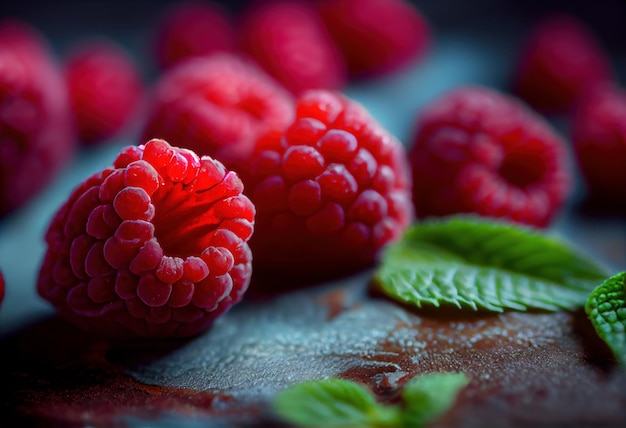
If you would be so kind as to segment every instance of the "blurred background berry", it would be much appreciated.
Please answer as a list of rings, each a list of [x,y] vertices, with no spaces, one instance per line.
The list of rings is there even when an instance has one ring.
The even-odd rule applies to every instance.
[[[164,69],[182,60],[192,57],[209,55],[216,52],[234,50],[236,45],[236,35],[233,20],[228,10],[217,2],[207,1],[186,1],[182,2],[173,2],[162,10],[158,19],[151,31],[153,35],[152,54],[158,66]]]
[[[24,21],[13,19],[0,20],[0,216],[20,207],[28,202],[54,178],[63,166],[67,166],[74,154],[75,142],[67,90],[58,60],[54,55],[46,39],[35,27]]]
[[[64,72],[73,116],[80,144],[98,144],[115,137],[126,137],[120,133],[132,124],[133,119],[139,119],[139,109],[143,94],[143,80],[133,59],[122,46],[101,36],[97,39],[85,39],[73,47],[65,59]]]

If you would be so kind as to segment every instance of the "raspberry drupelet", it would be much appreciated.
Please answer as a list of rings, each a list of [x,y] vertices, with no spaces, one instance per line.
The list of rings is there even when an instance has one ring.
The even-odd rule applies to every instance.
[[[123,339],[188,337],[201,333],[220,315],[241,299],[249,284],[251,273],[251,251],[247,243],[253,231],[255,210],[249,199],[242,194],[243,185],[236,173],[226,170],[221,163],[207,156],[199,157],[192,151],[171,146],[164,140],[152,139],[144,145],[127,147],[120,152],[113,165],[89,177],[75,189],[53,218],[46,235],[47,251],[38,277],[38,293],[55,306],[61,315],[85,329],[106,336]]]
[[[242,162],[252,154],[256,137],[268,128],[285,127],[292,120],[294,100],[291,94],[253,62],[242,56],[224,53],[202,58],[190,59],[168,70],[156,84],[147,106],[147,119],[142,130],[142,141],[152,138],[159,138],[177,142],[178,146],[188,148],[200,155],[208,155],[220,161],[228,168],[237,170]]]
[[[413,176],[414,201],[417,217],[440,216],[458,213],[472,213],[490,217],[502,218],[523,224],[540,227],[548,226],[568,196],[572,179],[568,152],[562,139],[544,119],[514,98],[485,87],[469,86],[455,89],[437,99],[421,111],[417,119],[414,141],[409,153]]]
[[[255,234],[250,242],[255,258],[255,272],[268,273],[273,278],[295,274],[297,279],[328,276],[347,273],[367,266],[374,262],[381,248],[399,238],[413,218],[409,171],[403,146],[374,120],[362,106],[342,95],[331,91],[307,91],[297,101],[295,121],[283,132],[269,132],[259,140],[244,177],[246,192],[255,204],[257,211]]]

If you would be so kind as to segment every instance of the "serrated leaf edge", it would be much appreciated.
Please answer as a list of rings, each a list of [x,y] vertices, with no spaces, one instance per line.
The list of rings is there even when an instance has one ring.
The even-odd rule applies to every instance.
[[[608,278],[594,289],[590,295],[585,305],[585,311],[595,330],[598,335],[608,346],[617,360],[622,365],[626,365],[626,318],[621,319],[612,305],[608,301],[612,299],[606,299],[598,300],[600,296],[608,295],[614,300],[621,302],[623,308],[626,312],[626,272],[621,272]],[[620,332],[615,332],[615,326],[609,318],[618,318],[622,327]],[[601,310],[602,304],[609,304],[607,310]]]
[[[374,276],[374,284],[390,297],[420,308],[424,305],[438,307],[443,303],[453,305],[460,309],[467,308],[474,310],[482,309],[493,312],[501,312],[506,309],[521,311],[536,309],[549,311],[572,310],[584,305],[588,295],[607,273],[603,272],[603,268],[558,239],[540,234],[539,230],[500,221],[493,222],[468,216],[453,216],[446,219],[433,219],[415,225],[407,231],[403,239],[387,248],[383,255],[382,262]],[[411,257],[401,254],[416,243],[412,241],[421,231],[450,234],[445,228],[466,228],[470,226],[479,226],[489,236],[480,243],[484,245],[493,246],[493,242],[503,239],[497,232],[505,229],[510,233],[528,237],[558,250],[554,256],[557,264],[566,259],[578,260],[584,265],[584,269],[573,269],[585,273],[584,278],[575,278],[570,275],[563,278],[563,283],[556,282],[548,276],[538,276],[523,269],[515,270],[502,266],[502,261],[492,266],[486,263],[477,263],[452,250],[433,241],[416,241],[421,251],[430,247],[433,251],[424,262],[414,261],[414,266],[422,265],[429,269],[436,269],[446,265],[454,275],[455,269],[465,269],[465,273],[489,270],[486,274],[502,280],[502,275],[495,276],[497,271],[527,284],[547,284],[543,291],[555,290],[544,297],[539,292],[533,299],[513,298],[506,296],[501,287],[490,287],[494,290],[476,290],[482,298],[478,300],[456,292],[456,298],[450,297],[451,292],[436,296],[420,293],[405,278],[415,275],[422,277],[422,284],[429,284],[424,273],[412,272],[416,269],[407,269],[397,268],[401,261],[411,261]],[[455,289],[446,280],[431,273],[431,280],[439,279],[439,287],[444,286],[446,290]],[[530,261],[539,260],[545,256],[546,251],[542,251],[525,258]],[[389,258],[398,257],[397,262],[388,262]],[[509,290],[524,287],[508,286]],[[593,279],[587,278],[592,274],[598,278]],[[467,277],[460,280],[467,283]],[[452,233],[453,238],[460,235]],[[544,266],[542,271],[549,268]],[[528,245],[521,245],[522,249]],[[451,260],[447,261],[449,254]]]

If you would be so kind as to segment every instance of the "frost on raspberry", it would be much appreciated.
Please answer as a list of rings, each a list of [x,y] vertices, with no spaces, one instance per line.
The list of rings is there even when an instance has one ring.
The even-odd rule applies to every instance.
[[[400,142],[378,124],[361,105],[335,92],[318,90],[305,92],[297,101],[295,121],[283,132],[270,132],[260,138],[244,179],[247,193],[257,208],[255,234],[250,242],[255,258],[255,271],[272,278],[285,274],[296,282],[304,277],[312,278],[347,273],[367,266],[374,262],[381,248],[399,238],[412,219],[410,180],[404,149]]]
[[[161,138],[167,141],[177,141],[178,146],[188,148],[201,155],[208,155],[222,162],[226,167],[236,170],[251,155],[256,137],[267,129],[286,127],[293,117],[293,98],[282,86],[251,61],[234,54],[223,53],[201,58],[190,59],[168,70],[157,82],[147,108],[147,119],[142,131],[142,140]]]
[[[199,157],[192,151],[171,146],[164,140],[152,139],[144,145],[127,147],[120,152],[113,165],[91,176],[76,188],[54,217],[46,234],[47,250],[38,278],[38,292],[55,306],[61,315],[86,329],[106,336],[123,339],[188,337],[201,333],[220,315],[241,299],[249,284],[251,273],[251,251],[247,243],[253,231],[255,210],[250,200],[242,194],[243,185],[236,173],[228,170],[219,162],[207,156]]]
[[[470,213],[499,218],[539,227],[548,226],[563,204],[569,193],[572,179],[567,149],[563,141],[549,123],[514,98],[485,87],[470,86],[458,88],[444,95],[422,110],[418,116],[413,144],[408,153],[412,169],[415,210],[418,217],[441,216],[459,213]]]

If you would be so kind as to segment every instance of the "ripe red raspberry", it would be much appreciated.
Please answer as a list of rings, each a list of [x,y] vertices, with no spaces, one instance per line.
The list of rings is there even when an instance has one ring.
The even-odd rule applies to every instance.
[[[600,42],[586,25],[572,16],[564,15],[552,15],[545,18],[529,32],[520,53],[519,62],[514,80],[514,90],[517,95],[537,110],[551,114],[570,111],[581,94],[589,87],[603,81],[614,79],[609,59]]]
[[[340,89],[346,84],[345,66],[344,61],[338,49],[329,36],[313,6],[302,0],[272,0],[268,2],[258,2],[247,10],[239,26],[241,49],[250,55],[271,75],[293,93],[297,95],[308,89]]]
[[[595,87],[583,95],[574,113],[572,127],[572,135],[574,150],[585,184],[589,203],[599,208],[626,212],[626,91],[615,84],[608,84]]]
[[[100,143],[115,135],[128,125],[138,108],[143,92],[143,82],[137,66],[122,47],[111,41],[102,39],[85,41],[75,47],[66,60],[65,75],[79,140],[85,144]]]
[[[156,84],[153,97],[148,106],[148,118],[143,130],[143,139],[158,138],[176,142],[179,146],[191,149],[201,155],[208,155],[219,160],[231,169],[236,169],[237,165],[251,155],[256,137],[267,128],[284,127],[293,119],[293,97],[275,81],[255,65],[241,57],[230,54],[216,54],[209,57],[192,59],[166,72]]]
[[[248,286],[251,275],[251,253],[247,242],[253,232],[254,206],[242,193],[243,185],[236,173],[226,170],[221,163],[209,157],[200,158],[190,150],[173,147],[163,140],[154,139],[144,145],[127,147],[120,152],[113,165],[91,176],[76,188],[54,217],[46,234],[47,249],[38,280],[38,292],[55,306],[61,315],[85,329],[114,338],[163,338],[193,336],[202,332],[221,314],[241,299]]]
[[[322,0],[318,2],[318,10],[328,30],[345,57],[350,75],[356,77],[367,77],[385,74],[400,69],[412,61],[419,61],[425,54],[430,43],[431,33],[429,24],[414,5],[404,0]]]
[[[159,66],[163,69],[167,68],[181,61],[192,57],[205,56],[222,51],[234,51],[236,44],[236,37],[235,30],[226,11],[221,6],[214,2],[187,1],[175,5],[165,11],[159,22],[155,25],[154,46],[156,59]]]
[[[487,88],[475,87],[461,87],[445,95],[423,110],[418,119],[415,139],[409,153],[413,176],[414,201],[418,217],[447,215],[457,213],[474,213],[485,216],[503,218],[520,223],[542,227],[547,226],[563,203],[568,193],[571,172],[566,161],[568,153],[562,140],[547,122],[515,99]]]
[[[255,258],[255,272],[269,272],[273,279],[281,273],[297,273],[300,277],[343,273],[364,267],[373,262],[382,247],[398,238],[409,224],[413,215],[410,194],[410,179],[404,148],[392,135],[385,130],[357,103],[336,93],[321,90],[305,92],[298,100],[295,121],[283,132],[270,132],[260,139],[245,176],[246,192],[255,204],[257,211],[255,234],[250,242]]]
[[[66,88],[59,68],[53,57],[45,39],[32,27],[22,22],[13,20],[2,20],[0,24],[0,216],[26,203],[50,182],[74,154],[75,144]]]

